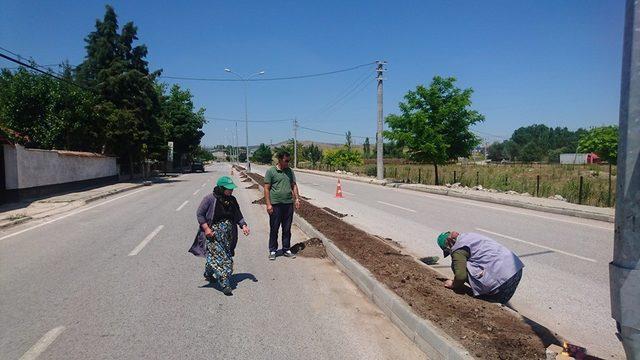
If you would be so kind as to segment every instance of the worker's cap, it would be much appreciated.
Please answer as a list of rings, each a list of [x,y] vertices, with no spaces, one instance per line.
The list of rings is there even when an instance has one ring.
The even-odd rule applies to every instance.
[[[450,236],[450,232],[442,232],[437,238],[437,243],[439,247],[443,250],[443,256],[446,257],[450,254],[450,249],[447,248],[446,243],[447,238]]]
[[[222,187],[226,189],[232,190],[236,188],[238,188],[237,187],[229,176],[223,176],[218,179],[216,184],[217,186]]]

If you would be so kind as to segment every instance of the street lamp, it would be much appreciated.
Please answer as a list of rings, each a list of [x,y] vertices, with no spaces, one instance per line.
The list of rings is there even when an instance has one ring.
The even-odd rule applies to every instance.
[[[247,94],[248,80],[249,80],[256,76],[263,75],[266,71],[261,71],[257,73],[251,75],[247,77],[244,77],[228,68],[225,68],[224,71],[232,74],[236,76],[243,82],[244,88],[244,95],[245,115],[246,149],[246,172],[251,172],[251,167],[249,157],[249,148],[248,125]]]

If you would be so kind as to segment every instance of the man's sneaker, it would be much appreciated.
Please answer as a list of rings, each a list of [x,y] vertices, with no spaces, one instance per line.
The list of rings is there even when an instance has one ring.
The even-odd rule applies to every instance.
[[[294,258],[297,256],[294,254],[289,250],[285,251],[284,250],[283,255],[286,257],[290,258]]]
[[[269,256],[269,260],[276,260],[276,252],[270,252]]]
[[[233,295],[232,293],[232,289],[229,287],[224,287],[222,290],[223,294],[227,296],[231,296]]]

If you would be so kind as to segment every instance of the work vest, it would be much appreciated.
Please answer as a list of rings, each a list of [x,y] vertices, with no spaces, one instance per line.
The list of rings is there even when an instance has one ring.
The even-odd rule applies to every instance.
[[[485,236],[475,233],[464,233],[459,235],[451,250],[453,252],[464,247],[468,248],[470,252],[470,256],[467,262],[468,280],[475,296],[492,294],[501,285],[513,276],[525,266],[518,257],[511,251],[497,242]]]

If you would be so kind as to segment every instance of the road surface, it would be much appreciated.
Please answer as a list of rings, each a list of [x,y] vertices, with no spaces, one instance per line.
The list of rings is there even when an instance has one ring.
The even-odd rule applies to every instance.
[[[99,201],[60,216],[26,224],[0,233],[0,359],[9,359],[135,359],[423,359],[424,355],[328,260],[298,258],[293,260],[280,257],[274,262],[267,261],[267,218],[263,207],[251,204],[260,194],[240,187],[235,193],[253,232],[249,238],[240,238],[235,261],[235,279],[237,286],[233,297],[226,297],[202,280],[203,260],[187,253],[196,229],[195,211],[201,199],[220,175],[229,173],[229,165],[217,164],[206,173],[186,175]],[[303,240],[301,232],[295,231],[294,242]]]
[[[615,323],[610,314],[608,263],[612,260],[613,242],[613,224],[505,206],[350,181],[341,181],[345,199],[335,199],[337,179],[297,171],[296,175],[302,195],[310,198],[313,204],[350,215],[345,220],[373,234],[392,239],[404,246],[407,252],[420,257],[442,254],[434,240],[441,231],[477,232],[488,236],[502,243],[519,255],[525,264],[523,279],[511,303],[512,307],[522,314],[544,325],[575,343],[588,348],[591,353],[603,358],[624,358],[623,348],[615,336]],[[435,267],[450,274],[450,264],[447,259]],[[267,167],[254,165],[254,171],[263,174]]]

